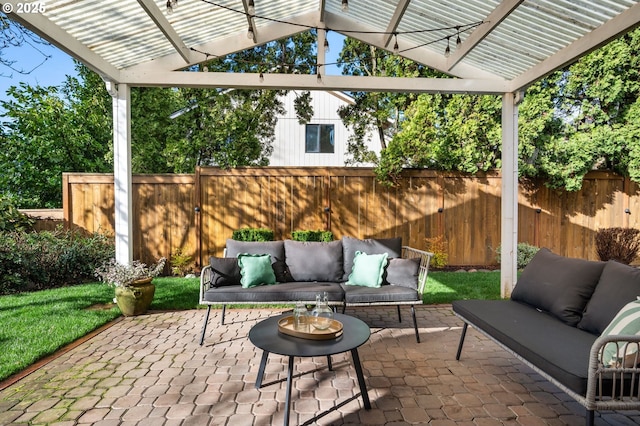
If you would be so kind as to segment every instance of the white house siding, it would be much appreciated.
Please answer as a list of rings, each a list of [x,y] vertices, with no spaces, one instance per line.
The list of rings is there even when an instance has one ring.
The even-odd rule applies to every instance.
[[[270,166],[344,166],[346,158],[345,152],[350,132],[343,124],[337,112],[339,107],[347,104],[350,98],[342,93],[335,92],[311,91],[314,115],[308,124],[334,124],[334,153],[305,153],[305,125],[298,122],[294,107],[295,91],[290,91],[284,101],[286,111],[284,115],[279,117],[275,131],[275,140],[273,146],[273,152],[270,158]],[[371,149],[379,154],[380,144],[377,135],[372,138]],[[370,166],[370,164],[361,164],[361,166]]]

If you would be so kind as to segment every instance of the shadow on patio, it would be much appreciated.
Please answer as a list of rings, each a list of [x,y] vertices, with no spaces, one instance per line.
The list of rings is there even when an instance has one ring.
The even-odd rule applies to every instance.
[[[275,355],[270,356],[262,389],[256,390],[254,385],[262,353],[247,340],[249,330],[256,322],[282,311],[266,309],[232,309],[227,312],[227,324],[219,327],[219,311],[214,311],[203,347],[198,344],[204,310],[197,310],[151,314],[123,319],[0,392],[0,424],[55,424],[251,425],[281,424],[283,420],[286,383],[287,358]],[[416,307],[422,343],[416,343],[411,321],[398,322],[395,308],[348,308],[346,313],[359,317],[371,326],[371,339],[359,349],[372,405],[371,411],[364,410],[350,356],[342,353],[333,357],[334,371],[327,371],[325,358],[296,358],[292,397],[291,424],[382,424],[483,425],[584,424],[584,409],[562,392],[478,333],[470,329],[461,362],[454,359],[462,324],[448,305]],[[607,412],[597,414],[596,424],[639,424],[639,412]]]

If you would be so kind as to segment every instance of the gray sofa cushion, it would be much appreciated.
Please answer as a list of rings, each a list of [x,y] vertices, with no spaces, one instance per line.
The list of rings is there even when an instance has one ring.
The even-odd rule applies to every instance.
[[[453,310],[464,317],[494,338],[507,346],[536,366],[580,395],[586,394],[590,349],[597,336],[561,322],[555,317],[543,312],[539,312],[528,305],[508,300],[459,300],[452,303]]]
[[[227,239],[226,244],[226,252],[225,256],[235,258],[240,254],[244,253],[251,254],[269,254],[272,259],[277,259],[281,260],[284,259],[284,245],[283,241],[255,242],[250,242],[238,241],[230,239]]]
[[[368,254],[380,254],[387,253],[389,258],[399,258],[402,254],[402,237],[383,239],[361,239],[345,236],[342,239],[342,244],[344,256],[344,272],[343,281],[347,280],[352,271],[353,261],[356,251],[359,251]]]
[[[622,307],[635,300],[637,296],[640,296],[640,271],[639,269],[610,260],[606,264],[593,294],[586,307],[581,320],[577,326],[582,329],[600,335],[605,329]]]
[[[216,287],[234,285],[240,285],[241,275],[237,259],[231,258],[226,258],[210,257],[211,277],[211,286]]]
[[[288,302],[303,301],[311,303],[315,301],[315,294],[327,291],[329,302],[340,302],[344,300],[344,293],[340,285],[336,283],[324,282],[290,282],[286,283],[255,287],[248,289],[244,289],[240,286],[229,286],[213,288],[205,292],[204,296],[204,300],[209,302],[222,304],[226,303],[257,302]]]
[[[345,301],[347,304],[354,303],[390,303],[419,301],[419,293],[414,289],[400,286],[390,285],[386,285],[376,288],[341,284],[345,294]]]
[[[284,247],[286,256],[285,261],[288,267],[293,281],[313,281],[336,282],[342,281],[343,273],[343,249],[341,241],[323,242],[301,242],[290,240],[284,240]]]
[[[406,287],[417,291],[419,274],[420,258],[405,259],[401,258],[395,258],[393,259],[389,259],[388,265],[386,269],[385,282],[392,285],[396,285]]]
[[[605,263],[565,257],[554,254],[549,250],[545,248],[539,250],[531,261],[522,272],[512,293],[511,299],[525,303],[539,309],[550,313],[569,325],[574,326],[581,320],[583,311],[593,293],[604,267]]]

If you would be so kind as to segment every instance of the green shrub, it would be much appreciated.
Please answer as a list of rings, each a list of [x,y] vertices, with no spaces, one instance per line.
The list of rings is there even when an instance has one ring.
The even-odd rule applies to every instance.
[[[172,275],[177,276],[183,277],[187,274],[192,271],[193,257],[182,248],[180,247],[173,251],[170,259],[171,271]]]
[[[433,255],[430,261],[430,266],[437,268],[442,268],[447,265],[448,261],[448,247],[447,242],[441,234],[440,236],[428,238],[425,239],[426,243],[426,250],[434,254]]]
[[[19,211],[14,202],[9,198],[5,196],[0,196],[0,231],[31,230],[35,221]]]
[[[5,294],[45,289],[86,282],[95,280],[94,269],[115,255],[114,242],[101,234],[84,235],[77,231],[58,229],[54,231],[28,232],[18,231],[0,232],[0,294]]]
[[[539,250],[539,248],[530,244],[522,242],[517,244],[517,268],[522,269],[527,266],[527,265]],[[496,250],[497,256],[497,262],[500,263],[501,249],[499,246]]]
[[[233,231],[232,238],[233,240],[242,241],[259,241],[257,242],[274,241],[274,231],[270,229],[264,228],[241,228]]]
[[[632,228],[625,228],[616,227],[612,228],[606,228],[598,229],[595,236],[596,251],[601,261],[615,260],[625,264],[629,264],[636,259],[640,250],[640,230]]]
[[[326,231],[318,230],[314,231],[310,230],[297,230],[292,232],[292,240],[296,241],[307,242],[329,242],[334,240],[334,237],[332,231]]]

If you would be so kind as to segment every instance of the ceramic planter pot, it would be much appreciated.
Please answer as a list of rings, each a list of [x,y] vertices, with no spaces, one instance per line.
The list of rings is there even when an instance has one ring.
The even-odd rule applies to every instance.
[[[152,278],[148,278],[143,280],[139,280],[133,283],[129,286],[115,288],[115,296],[117,304],[124,316],[133,316],[145,313],[149,307],[153,299],[155,292],[155,286],[152,282]]]

